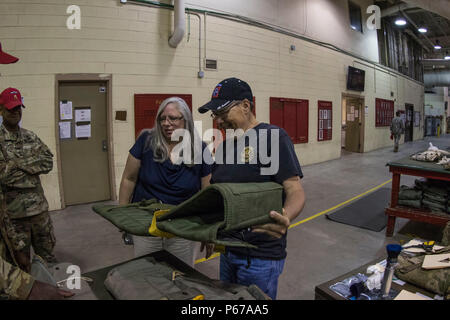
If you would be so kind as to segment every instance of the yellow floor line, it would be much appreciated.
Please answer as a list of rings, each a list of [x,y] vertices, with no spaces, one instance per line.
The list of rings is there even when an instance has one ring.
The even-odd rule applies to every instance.
[[[349,203],[370,193],[384,186],[389,183],[391,183],[392,179],[389,180],[367,191],[352,198],[333,207],[318,213],[308,218],[291,225],[290,225],[289,229],[296,227],[304,223],[314,219],[320,216],[336,209]],[[202,258],[195,261],[195,264],[201,263],[210,260],[214,259],[220,256],[220,253],[216,253],[207,259],[203,258]]]
[[[352,198],[333,207],[323,211],[306,219],[305,219],[294,224],[290,225],[289,229],[293,228],[299,225],[309,221],[329,212],[334,210],[349,203],[374,191],[378,189],[391,182],[393,180],[391,179],[387,181],[363,193]]]

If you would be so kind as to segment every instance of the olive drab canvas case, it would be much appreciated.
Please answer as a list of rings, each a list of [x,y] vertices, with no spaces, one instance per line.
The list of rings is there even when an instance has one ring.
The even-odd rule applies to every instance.
[[[149,231],[153,218],[154,211],[170,209],[176,206],[159,203],[156,199],[151,199],[125,205],[95,205],[92,207],[94,211],[112,223],[120,229],[128,233],[139,236],[150,236]]]
[[[222,183],[210,185],[179,205],[175,206],[159,203],[154,199],[122,206],[106,205],[93,205],[93,210],[114,224],[120,229],[132,234],[143,236],[169,234],[195,241],[208,241],[219,245],[247,247],[254,247],[253,245],[227,237],[227,231],[238,230],[257,225],[271,222],[270,211],[282,212],[282,201],[283,187],[279,184],[270,182],[262,183]],[[158,231],[150,233],[150,229]],[[156,212],[159,217],[153,217]]]
[[[114,268],[110,270],[104,282],[105,287],[115,299],[122,300],[271,300],[257,286],[253,285],[247,287],[242,285],[223,283],[217,280],[207,279],[201,279],[187,275],[169,266],[168,264],[159,262],[151,257],[144,257],[137,260],[131,261]]]

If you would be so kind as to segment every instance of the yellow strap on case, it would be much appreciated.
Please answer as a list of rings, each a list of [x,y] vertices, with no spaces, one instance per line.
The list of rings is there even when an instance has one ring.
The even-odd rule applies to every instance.
[[[224,254],[225,252],[225,246],[223,245],[218,245],[216,244],[214,248],[214,252],[216,252]]]
[[[158,237],[167,238],[171,238],[176,236],[172,234],[165,232],[162,231],[157,228],[157,217],[166,213],[170,211],[170,209],[166,209],[168,210],[159,210],[154,212],[151,225],[149,229],[149,231],[150,235]]]

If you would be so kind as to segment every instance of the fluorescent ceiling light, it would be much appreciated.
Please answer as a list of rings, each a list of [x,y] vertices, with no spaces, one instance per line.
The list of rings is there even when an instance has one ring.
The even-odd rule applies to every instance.
[[[421,33],[427,33],[427,28],[423,27],[421,27],[417,30]]]
[[[401,17],[399,17],[395,20],[395,24],[398,26],[403,26],[407,24],[405,23],[407,23],[405,19]]]
[[[450,60],[450,56],[448,52],[447,50],[446,55],[444,59],[446,60]]]
[[[435,51],[436,50],[438,50],[442,49],[442,46],[440,44],[439,40],[436,40],[436,42],[434,46]]]

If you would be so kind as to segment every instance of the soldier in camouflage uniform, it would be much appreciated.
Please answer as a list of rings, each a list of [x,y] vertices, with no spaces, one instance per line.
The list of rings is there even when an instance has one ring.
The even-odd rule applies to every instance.
[[[0,94],[0,111],[3,117],[3,122],[0,128],[0,163],[5,169],[0,172],[0,180],[7,206],[7,211],[16,232],[24,237],[25,245],[22,251],[30,258],[30,247],[33,246],[34,252],[50,263],[55,263],[56,260],[52,252],[55,244],[55,240],[52,223],[48,211],[48,204],[38,175],[50,172],[53,167],[53,155],[47,146],[32,132],[19,127],[19,123],[22,117],[22,100],[19,90],[9,87]]]
[[[400,116],[400,112],[398,110],[395,117],[392,120],[390,127],[391,134],[393,139],[394,139],[394,152],[398,152],[400,138],[401,138],[402,133],[404,133],[404,129],[405,129],[403,121]]]
[[[4,180],[0,180],[0,279],[0,300],[9,299],[59,299],[72,296],[73,294],[33,279],[31,275],[27,272],[31,269],[30,258],[22,251],[26,245],[27,237],[23,234],[17,234],[6,211],[6,204],[2,188]],[[19,59],[8,54],[2,51],[0,43],[0,64],[8,64],[17,62]],[[2,175],[10,170],[12,165],[9,161],[0,161],[0,175]],[[0,155],[4,154],[0,151]]]
[[[73,293],[69,292],[36,280],[25,270],[29,271],[30,267],[29,262],[22,250],[25,245],[26,238],[24,235],[16,233],[9,217],[6,213],[6,204],[0,188],[0,300],[22,300],[27,299],[31,300],[54,299],[61,299],[73,296]],[[0,164],[0,170],[5,169]]]
[[[25,237],[16,234],[8,216],[4,209],[5,205],[3,196],[0,192],[0,199],[2,206],[0,209],[0,300],[7,299],[26,299],[30,293],[35,280],[27,273],[19,268],[16,256],[16,253],[24,248],[25,244]]]

